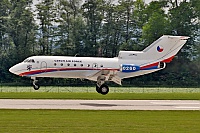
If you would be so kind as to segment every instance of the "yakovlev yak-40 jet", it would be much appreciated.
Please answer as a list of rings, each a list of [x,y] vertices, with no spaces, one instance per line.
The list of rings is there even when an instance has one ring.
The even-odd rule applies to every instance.
[[[105,83],[105,81],[112,81],[120,85],[122,79],[127,78],[138,76],[154,72],[165,68],[167,63],[171,62],[174,57],[183,46],[186,42],[189,37],[185,36],[176,36],[164,35],[154,42],[149,46],[142,51],[119,51],[118,57],[110,58],[85,57],[56,56],[33,56],[26,59],[22,62],[14,66],[9,69],[10,72],[20,76],[25,76],[33,78],[33,86],[35,90],[38,90],[40,86],[37,83],[36,78],[41,77],[69,78],[75,78],[86,79],[96,81],[96,91],[104,95],[109,92],[109,87]]]

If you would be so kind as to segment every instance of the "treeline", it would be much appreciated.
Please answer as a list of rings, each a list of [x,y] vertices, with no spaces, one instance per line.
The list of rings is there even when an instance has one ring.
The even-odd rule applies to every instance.
[[[84,1],[78,0],[41,0],[38,4],[33,7],[33,0],[1,0],[0,5],[0,83],[14,83],[16,82],[25,83],[30,81],[26,79],[9,74],[8,69],[13,65],[24,60],[26,58],[33,55],[52,55],[83,56],[113,57],[118,56],[119,50],[141,50],[164,34],[190,36],[191,38],[179,53],[171,64],[168,64],[167,69],[148,75],[124,80],[124,85],[153,85],[176,86],[200,86],[200,41],[200,0],[166,0],[154,1],[147,5],[141,0],[118,0],[118,2],[110,0],[88,0]],[[66,79],[43,79],[44,82],[49,83],[76,84],[82,84],[80,80]],[[90,83],[88,80],[86,83]]]

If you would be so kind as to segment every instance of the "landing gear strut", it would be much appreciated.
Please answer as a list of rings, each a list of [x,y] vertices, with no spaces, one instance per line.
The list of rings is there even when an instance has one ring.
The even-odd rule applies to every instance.
[[[38,80],[35,79],[37,78],[32,78],[33,80],[33,87],[35,90],[39,90],[40,86],[41,85],[37,84]]]
[[[96,90],[97,92],[103,95],[106,95],[109,91],[109,87],[103,83],[105,83],[105,77],[101,76],[100,75],[97,79]]]

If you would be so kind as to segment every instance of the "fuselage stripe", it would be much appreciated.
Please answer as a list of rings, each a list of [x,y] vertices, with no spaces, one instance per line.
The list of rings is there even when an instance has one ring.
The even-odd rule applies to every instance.
[[[105,68],[107,69],[101,68],[103,69],[95,68],[52,68],[54,69],[51,68],[47,69],[41,69],[32,71],[24,72],[18,75],[23,76],[28,76],[40,74],[45,73],[51,72],[62,71],[76,71],[81,70],[85,71],[92,70],[110,70],[119,71],[119,69],[113,68]]]

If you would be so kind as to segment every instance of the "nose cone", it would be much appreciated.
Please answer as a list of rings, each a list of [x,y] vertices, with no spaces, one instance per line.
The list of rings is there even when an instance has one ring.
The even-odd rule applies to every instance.
[[[19,75],[20,74],[20,70],[22,70],[21,66],[22,65],[18,64],[16,65],[15,65],[9,69],[10,72],[14,74]]]
[[[14,66],[10,68],[9,71],[14,74],[15,74],[16,68],[15,70],[15,66]]]

